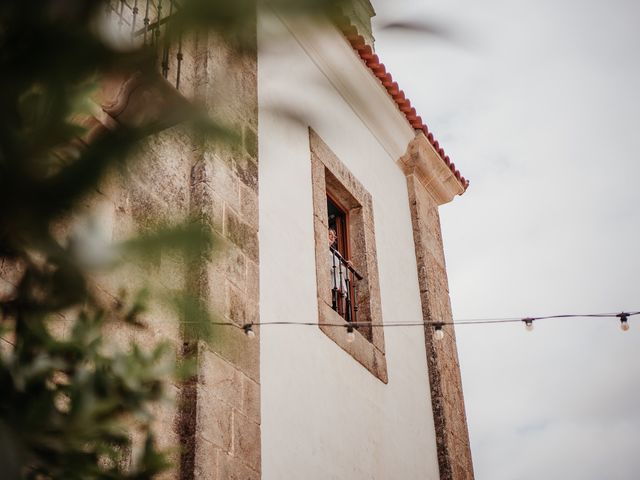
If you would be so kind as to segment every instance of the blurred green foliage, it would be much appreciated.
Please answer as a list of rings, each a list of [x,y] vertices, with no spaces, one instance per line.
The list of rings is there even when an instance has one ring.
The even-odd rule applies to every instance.
[[[95,190],[109,170],[130,161],[130,151],[147,132],[118,125],[86,143],[77,140],[88,132],[78,118],[91,114],[89,99],[106,73],[116,71],[151,73],[156,67],[156,55],[144,46],[120,50],[108,42],[97,27],[109,2],[94,0],[3,0],[0,4],[0,274],[13,276],[15,285],[0,296],[0,465],[2,478],[91,479],[150,478],[168,467],[167,457],[154,446],[151,405],[162,400],[165,382],[191,374],[186,363],[177,364],[169,346],[163,343],[143,349],[132,343],[126,351],[116,350],[102,338],[108,324],[145,329],[144,313],[154,301],[153,288],[123,293],[117,301],[106,304],[98,299],[90,285],[96,269],[109,269],[129,261],[140,262],[169,246],[179,249],[186,259],[212,249],[212,239],[205,228],[176,219],[176,225],[157,230],[115,246],[102,245],[102,260],[92,265],[79,255],[77,242],[58,238],[54,226],[69,219],[80,201]],[[255,0],[181,0],[172,34],[195,28],[211,28],[223,37],[231,37],[239,50],[255,48]],[[198,299],[181,292],[168,299],[185,325],[183,333],[187,338],[206,339],[211,335],[211,315]],[[342,2],[317,0],[282,0],[269,2],[299,13],[322,12]],[[141,453],[131,460],[131,428],[142,435]],[[202,131],[226,137],[224,127],[196,119]]]
[[[91,275],[96,269],[79,256],[77,243],[55,235],[55,224],[66,221],[82,198],[94,191],[109,168],[129,161],[129,152],[145,133],[120,126],[75,149],[86,130],[76,119],[88,113],[87,104],[103,73],[118,70],[149,72],[154,68],[153,53],[141,48],[120,52],[103,40],[95,27],[104,12],[106,2],[71,0],[9,1],[0,3],[0,238],[0,259],[3,275],[12,277],[17,285],[1,297],[0,340],[0,462],[3,478],[45,478],[68,479],[110,478],[149,478],[168,467],[167,456],[156,449],[151,431],[152,403],[163,400],[165,382],[190,372],[175,362],[175,355],[165,342],[143,350],[133,343],[127,350],[117,350],[103,340],[104,328],[110,323],[145,329],[142,317],[153,299],[148,290],[124,293],[113,305],[99,302],[91,288]],[[151,232],[117,246],[97,246],[115,251],[103,268],[130,261],[144,262],[144,258],[170,246],[192,256],[211,245],[208,233],[194,224],[180,224]],[[200,339],[209,335],[209,313],[185,293],[172,297],[178,318],[187,318]],[[131,427],[139,430],[142,444],[134,462],[131,458]]]

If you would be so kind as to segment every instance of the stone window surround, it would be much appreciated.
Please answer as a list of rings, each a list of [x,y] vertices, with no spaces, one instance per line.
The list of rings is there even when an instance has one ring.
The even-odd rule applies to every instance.
[[[360,283],[358,293],[358,322],[367,321],[377,324],[382,324],[380,293],[371,195],[322,140],[316,132],[309,128],[312,177],[318,310],[319,329],[383,383],[388,383],[388,379],[385,352],[384,333],[382,328],[365,328],[355,329],[355,340],[349,344],[346,339],[346,329],[348,322],[332,309],[330,271],[327,267],[328,235],[327,190],[349,209],[349,234],[352,244],[352,261],[356,270],[362,274],[364,278]],[[344,323],[345,328],[335,327]]]

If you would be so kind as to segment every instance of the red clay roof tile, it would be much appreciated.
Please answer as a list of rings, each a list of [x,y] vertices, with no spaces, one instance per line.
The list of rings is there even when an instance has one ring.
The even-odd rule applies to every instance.
[[[371,46],[367,45],[363,37],[357,33],[357,29],[350,22],[346,16],[340,15],[336,22],[351,45],[372,72],[380,81],[413,128],[422,131],[444,162],[466,190],[469,185],[469,181],[463,177],[445,153],[444,149],[440,147],[439,143],[429,131],[427,126],[423,122],[421,117],[417,115],[415,108],[411,106],[411,102],[405,96],[404,92],[399,89],[397,82],[393,81],[393,77],[386,69],[372,49]]]

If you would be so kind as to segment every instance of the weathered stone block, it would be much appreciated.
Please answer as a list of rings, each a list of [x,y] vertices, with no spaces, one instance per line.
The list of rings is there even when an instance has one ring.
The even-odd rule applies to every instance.
[[[328,229],[328,218],[326,206],[323,208],[315,208],[316,205],[326,205],[327,196],[326,193],[325,167],[323,163],[318,159],[316,155],[311,155],[311,162],[312,184],[312,192],[315,218],[318,218],[323,225]]]
[[[244,415],[238,412],[234,412],[234,456],[240,459],[255,471],[260,471],[261,464],[260,445],[261,440],[260,425],[252,421]]]
[[[256,131],[251,126],[245,125],[243,128],[243,145],[245,150],[252,159],[257,159],[258,153],[258,137]]]
[[[217,256],[213,260],[205,265],[198,283],[198,294],[211,311],[218,315],[224,315],[226,307],[226,298],[225,287],[227,279],[224,267],[216,262]]]
[[[138,150],[134,160],[128,163],[130,173],[133,179],[144,185],[146,189],[153,192],[157,197],[168,205],[171,212],[180,212],[184,214],[188,206],[189,196],[188,186],[191,167],[190,155],[192,142],[186,129],[180,125],[158,133],[147,139]]]
[[[226,293],[226,303],[225,316],[235,323],[239,326],[249,323],[248,319],[246,298],[243,291],[240,291],[235,287],[228,283],[225,285]]]
[[[218,253],[212,260],[211,267],[220,269],[225,279],[233,284],[236,288],[242,292],[246,291],[247,275],[247,258],[243,251],[234,244],[225,240],[224,243],[220,245],[220,249]]]
[[[231,208],[225,208],[224,215],[224,233],[226,237],[238,246],[253,260],[257,262],[259,257],[258,238],[257,232],[255,228],[241,220],[238,215]]]
[[[200,182],[191,187],[191,208],[190,213],[192,218],[201,222],[216,232],[222,233],[223,229],[223,213],[224,201],[215,193],[207,183]]]
[[[260,480],[260,473],[250,468],[240,459],[234,456],[222,454],[219,457],[219,467],[217,475],[217,480]]]
[[[240,200],[241,210],[240,212],[244,221],[257,230],[259,229],[258,204],[258,197],[254,190],[244,185],[240,189]]]
[[[234,365],[242,372],[254,381],[259,382],[260,375],[259,360],[259,327],[252,328],[257,336],[253,339],[249,338],[241,328],[232,326],[219,326],[214,328],[212,344],[211,348],[215,351],[222,357]]]
[[[232,407],[218,399],[211,389],[198,386],[197,419],[198,433],[208,441],[224,450],[223,451],[230,452],[233,447],[232,422]]]
[[[209,184],[213,192],[226,203],[236,210],[239,210],[240,205],[239,194],[239,181],[230,164],[221,159],[216,155],[206,151],[204,155],[205,160],[209,162],[211,167],[211,172]]]
[[[200,183],[205,183],[209,184],[213,172],[213,168],[210,162],[203,159],[200,159],[195,162],[191,169],[190,182],[191,187]],[[201,147],[197,148],[200,152],[201,148]],[[202,152],[199,153],[202,157]]]
[[[194,469],[194,480],[219,480],[218,472],[219,468],[219,456],[223,454],[220,448],[199,435],[196,438]]]
[[[261,422],[260,397],[260,384],[243,375],[242,378],[242,405],[241,410],[249,419],[255,423],[260,424]]]
[[[239,180],[257,194],[258,190],[258,167],[256,162],[248,155],[243,155],[234,157],[233,165],[233,169]]]
[[[178,291],[185,287],[185,280],[186,260],[184,256],[178,252],[174,252],[167,250],[162,252],[160,256],[159,281],[167,290]]]
[[[244,395],[241,375],[235,367],[221,357],[204,347],[201,351],[201,362],[198,371],[198,379],[202,389],[208,396],[212,396],[226,403],[230,406],[239,406],[243,404]]]
[[[257,300],[259,298],[260,284],[260,277],[259,268],[257,263],[251,260],[247,259],[246,263],[247,267],[247,279],[246,281],[247,293]]]

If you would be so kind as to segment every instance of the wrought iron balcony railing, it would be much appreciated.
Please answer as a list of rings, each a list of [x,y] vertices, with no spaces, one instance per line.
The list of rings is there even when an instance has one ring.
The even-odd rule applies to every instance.
[[[354,323],[358,323],[358,302],[357,297],[358,287],[358,283],[363,277],[355,269],[350,262],[343,257],[334,247],[330,247],[330,260],[332,283],[332,308],[348,322]]]
[[[130,35],[132,42],[151,47],[156,53],[157,62],[162,76],[180,90],[183,56],[183,41],[181,32],[172,31],[172,20],[179,8],[178,2],[174,0],[110,0],[107,7],[107,17],[113,22],[113,26],[121,35]]]

